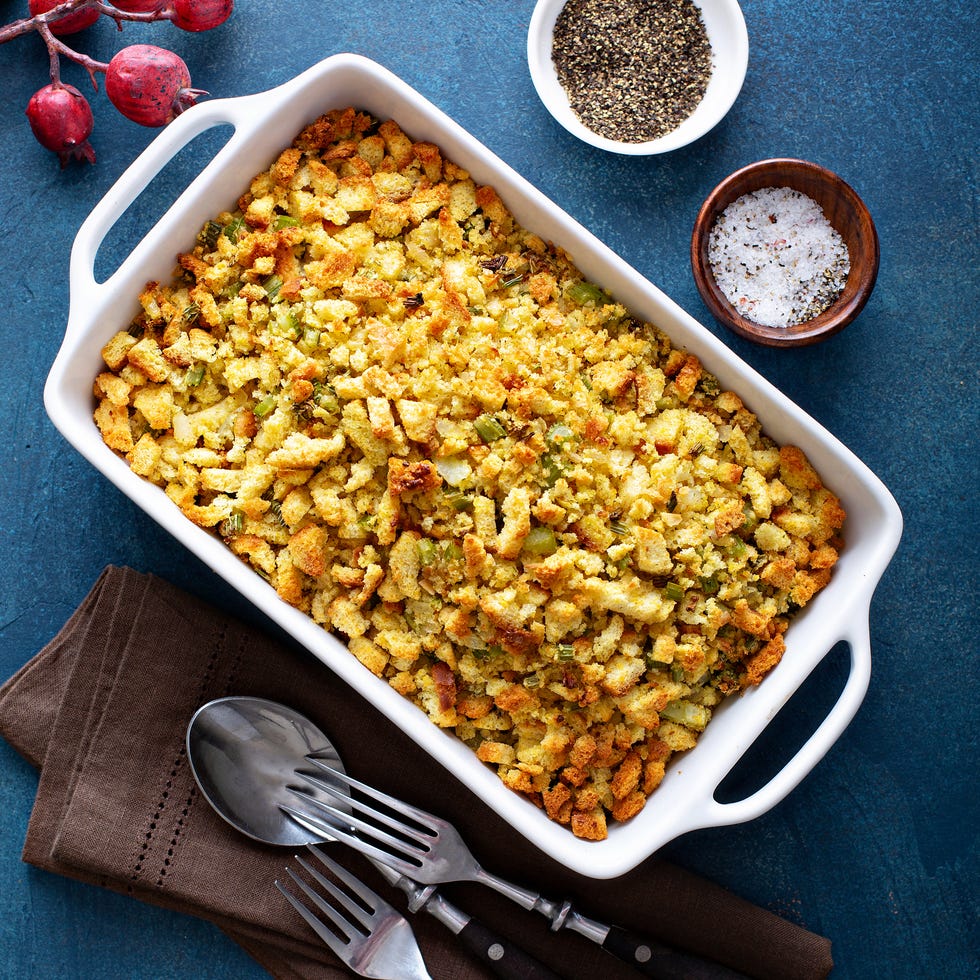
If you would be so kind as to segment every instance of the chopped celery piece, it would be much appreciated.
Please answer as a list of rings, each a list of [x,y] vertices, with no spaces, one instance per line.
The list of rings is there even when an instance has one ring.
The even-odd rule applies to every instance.
[[[474,427],[477,433],[485,443],[490,443],[506,436],[506,430],[500,421],[492,416],[486,415],[482,415],[474,421]]]
[[[263,285],[269,299],[275,300],[283,284],[281,277],[277,275],[272,275],[267,278]]]
[[[197,387],[202,381],[205,375],[205,367],[203,363],[198,363],[189,369],[185,377],[185,382],[188,387]]]
[[[288,215],[277,215],[274,225],[274,230],[281,230],[288,227],[292,227],[296,226],[300,223],[298,219]]]
[[[682,586],[674,582],[668,582],[664,588],[664,593],[669,600],[679,601],[683,600],[685,595],[685,591]]]
[[[530,554],[547,556],[557,552],[558,544],[554,531],[550,528],[538,526],[531,529],[523,543],[523,549]]]
[[[436,560],[437,554],[437,547],[435,542],[429,538],[422,538],[417,543],[417,551],[420,563],[424,566],[430,565]]]
[[[461,490],[450,487],[444,487],[442,491],[445,501],[457,511],[461,512],[472,508],[473,504],[473,500],[472,495],[465,493]]]
[[[483,648],[474,648],[470,651],[476,659],[483,660],[493,656],[500,656],[503,652],[502,646],[493,644]]]
[[[547,432],[545,438],[548,443],[559,446],[566,441],[574,437],[574,432],[569,426],[563,423],[555,423]]]
[[[244,225],[245,221],[244,216],[239,216],[228,223],[223,230],[224,235],[232,242],[237,242],[239,232]]]
[[[541,457],[541,461],[545,476],[545,482],[548,487],[553,487],[561,477],[564,471],[559,463],[549,453]]]
[[[269,414],[276,406],[277,400],[275,395],[268,395],[256,404],[252,412],[260,418]]]
[[[451,541],[446,541],[443,546],[443,556],[446,560],[453,561],[459,560],[463,558],[463,553],[460,547]]]
[[[314,383],[314,390],[312,399],[317,406],[330,414],[339,410],[339,403],[335,391],[329,384],[318,381]]]
[[[296,315],[291,310],[280,323],[282,324],[282,335],[294,341],[299,340],[303,335],[303,329]],[[269,299],[275,298],[270,292]],[[266,287],[268,291],[268,282]]]
[[[592,303],[596,305],[603,305],[611,302],[610,296],[594,284],[584,281],[579,281],[570,285],[565,292],[570,301],[581,304]]]

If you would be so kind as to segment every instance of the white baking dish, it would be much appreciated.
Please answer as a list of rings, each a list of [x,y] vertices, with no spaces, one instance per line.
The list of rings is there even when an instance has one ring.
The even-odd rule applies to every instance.
[[[666,842],[692,829],[742,822],[763,813],[785,797],[818,762],[854,716],[870,679],[869,604],[875,587],[898,544],[902,524],[899,509],[883,484],[848,450],[718,341],[714,336],[466,132],[387,70],[357,55],[330,57],[283,85],[266,93],[198,105],[169,125],[123,175],[80,228],[71,256],[69,320],[64,341],[45,386],[45,406],[56,427],[91,463],[175,537],[381,710],[522,834],[555,859],[588,877],[611,878],[631,869]],[[100,348],[118,330],[127,326],[137,309],[136,296],[148,280],[168,280],[178,252],[188,249],[206,219],[233,205],[253,175],[265,169],[303,126],[324,111],[351,105],[396,122],[413,138],[432,141],[480,182],[492,184],[522,224],[567,249],[585,275],[610,291],[638,315],[661,326],[676,342],[697,354],[708,369],[741,395],[776,440],[800,445],[847,507],[846,546],[829,585],[790,626],[784,660],[760,686],[721,706],[694,750],[677,759],[641,814],[628,823],[611,826],[607,841],[581,841],[510,790],[456,738],[436,728],[421,711],[367,671],[337,638],[279,599],[274,590],[209,533],[194,526],[160,491],[137,476],[103,442],[93,420],[92,381],[101,368]],[[736,803],[720,804],[713,799],[714,789],[826,653],[841,639],[850,644],[850,674],[838,701],[800,751],[763,789]],[[207,128],[230,124],[235,134],[106,282],[94,280],[97,247],[119,216],[178,150]]]

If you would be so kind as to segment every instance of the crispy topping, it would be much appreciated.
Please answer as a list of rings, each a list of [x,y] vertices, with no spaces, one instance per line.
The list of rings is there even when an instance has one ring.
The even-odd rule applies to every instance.
[[[598,285],[586,282],[565,253],[519,226],[493,188],[478,186],[435,147],[351,109],[328,114],[312,124],[242,196],[240,212],[215,215],[169,285],[150,283],[139,297],[140,315],[103,348],[106,369],[95,379],[96,420],[106,442],[198,525],[213,529],[288,602],[347,638],[352,655],[496,767],[503,782],[583,838],[602,839],[609,820],[630,820],[660,783],[672,754],[692,747],[723,696],[760,682],[783,655],[789,615],[827,584],[839,549],[843,510],[799,448],[774,445],[744,403],[651,324],[640,323]]]

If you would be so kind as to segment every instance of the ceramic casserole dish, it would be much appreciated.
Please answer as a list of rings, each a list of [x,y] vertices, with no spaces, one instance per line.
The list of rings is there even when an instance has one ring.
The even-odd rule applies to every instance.
[[[65,438],[104,475],[197,556],[397,724],[517,830],[554,859],[587,876],[609,879],[627,872],[668,841],[692,829],[736,823],[757,817],[783,799],[821,759],[856,713],[870,679],[869,605],[875,587],[898,544],[902,516],[889,492],[861,461],[662,293],[460,127],[390,72],[359,56],[337,54],[270,92],[197,105],[172,123],[128,169],[82,225],[73,248],[70,267],[70,309],[66,335],[44,388],[46,411]],[[585,276],[601,285],[638,316],[655,323],[742,398],[776,441],[800,446],[846,508],[845,545],[831,582],[792,623],[783,660],[761,685],[720,705],[696,747],[676,760],[642,812],[629,822],[611,825],[606,841],[583,841],[511,790],[460,741],[433,725],[424,713],[361,665],[340,640],[283,600],[216,537],[192,524],[160,490],[138,476],[105,445],[93,420],[93,380],[101,368],[101,347],[137,313],[137,295],[149,280],[168,281],[178,252],[188,249],[206,219],[233,205],[254,175],[266,169],[302,127],[325,111],[350,105],[396,122],[414,139],[431,141],[481,183],[492,184],[521,224],[566,249]],[[838,700],[800,750],[763,788],[738,802],[721,804],[713,798],[717,785],[838,640],[850,647],[850,673]],[[162,168],[188,142],[211,127],[233,126],[231,138],[109,278],[99,283],[93,274],[96,252],[110,228]]]

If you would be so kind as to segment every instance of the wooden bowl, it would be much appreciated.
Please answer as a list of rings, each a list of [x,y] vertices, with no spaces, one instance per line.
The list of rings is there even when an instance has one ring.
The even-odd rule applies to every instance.
[[[831,171],[811,162],[792,159],[771,159],[752,164],[733,173],[714,189],[701,207],[694,226],[691,243],[691,263],[696,284],[706,305],[717,320],[733,332],[754,342],[773,347],[794,347],[815,344],[837,333],[854,320],[866,304],[876,282],[880,254],[877,233],[869,211],[852,187]],[[821,207],[827,219],[842,237],[848,249],[850,270],[845,286],[837,300],[823,313],[798,325],[782,327],[760,325],[741,315],[727,299],[715,281],[708,258],[709,235],[716,219],[729,205],[744,194],[769,187],[789,187],[807,195]]]

